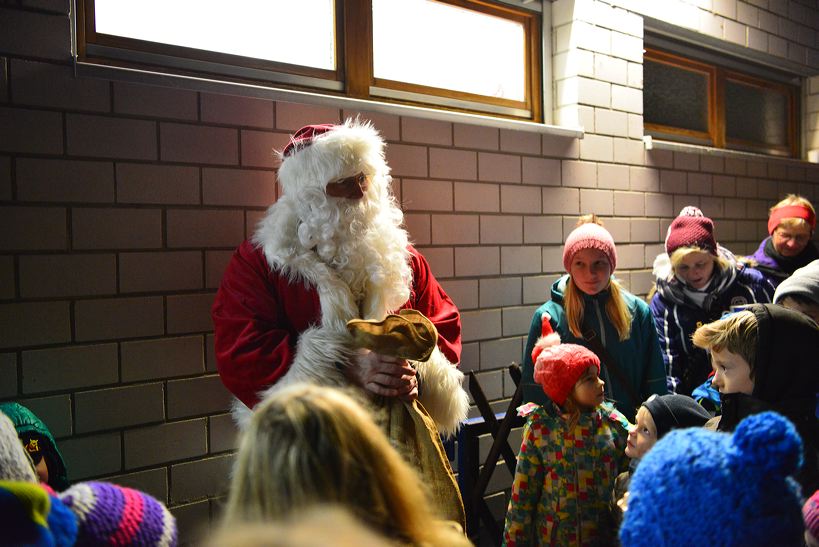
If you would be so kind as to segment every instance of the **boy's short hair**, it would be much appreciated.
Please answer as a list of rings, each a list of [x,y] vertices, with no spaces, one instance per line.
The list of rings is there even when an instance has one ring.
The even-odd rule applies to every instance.
[[[700,348],[711,351],[720,351],[727,350],[742,357],[748,364],[750,368],[750,378],[754,378],[756,355],[758,344],[758,320],[752,311],[744,310],[732,314],[722,319],[703,325],[696,330],[692,337],[693,344]]]

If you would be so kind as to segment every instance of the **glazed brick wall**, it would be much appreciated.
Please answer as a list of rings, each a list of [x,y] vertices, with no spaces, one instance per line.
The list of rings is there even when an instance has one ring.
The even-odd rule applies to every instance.
[[[336,122],[357,114],[372,120],[388,142],[387,155],[410,235],[462,312],[464,345],[461,368],[476,373],[494,408],[504,410],[514,387],[503,367],[520,359],[533,310],[547,298],[550,284],[562,271],[562,243],[580,213],[595,212],[602,216],[618,245],[620,280],[635,293],[643,295],[651,288],[651,267],[672,217],[686,204],[698,205],[716,221],[718,241],[740,254],[751,251],[765,233],[766,208],[791,191],[819,201],[819,170],[811,163],[752,156],[741,158],[645,149],[642,142],[642,72],[643,16],[663,18],[655,6],[666,2],[559,0],[551,4],[555,122],[585,126],[583,139],[386,114],[74,76],[71,65],[68,2],[63,0],[23,0],[0,7],[0,398],[26,403],[50,425],[66,458],[71,479],[101,478],[144,489],[170,505],[187,539],[218,515],[236,445],[236,430],[227,411],[231,400],[216,376],[209,308],[233,248],[248,236],[278,192],[272,148],[281,149],[292,132],[307,123]],[[776,0],[668,1],[683,17],[674,24],[816,70],[819,12],[811,2]],[[807,150],[819,148],[819,83],[806,78],[803,122]],[[500,467],[491,484],[490,506],[501,515],[510,476]]]

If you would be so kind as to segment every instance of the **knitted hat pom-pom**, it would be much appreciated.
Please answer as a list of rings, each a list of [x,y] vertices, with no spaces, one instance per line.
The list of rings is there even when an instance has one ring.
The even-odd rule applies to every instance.
[[[732,455],[764,474],[790,475],[798,470],[802,462],[802,441],[792,424],[786,419],[773,412],[764,412],[747,418],[740,423],[734,433]]]

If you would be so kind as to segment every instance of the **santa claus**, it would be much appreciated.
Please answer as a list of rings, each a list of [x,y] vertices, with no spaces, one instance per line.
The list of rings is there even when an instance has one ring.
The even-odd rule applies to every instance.
[[[237,249],[224,275],[212,309],[217,366],[223,383],[248,409],[286,384],[301,382],[361,387],[376,398],[398,401],[428,414],[440,432],[452,435],[467,413],[468,398],[461,386],[463,375],[456,367],[461,353],[460,317],[457,308],[434,277],[425,258],[409,244],[401,212],[391,191],[389,169],[384,156],[384,141],[370,123],[348,120],[342,125],[310,125],[296,132],[282,152],[278,178],[283,193],[262,218],[254,235]],[[407,308],[419,311],[437,327],[439,341],[426,362],[417,362],[354,347],[347,322],[356,319],[380,321],[392,312]]]

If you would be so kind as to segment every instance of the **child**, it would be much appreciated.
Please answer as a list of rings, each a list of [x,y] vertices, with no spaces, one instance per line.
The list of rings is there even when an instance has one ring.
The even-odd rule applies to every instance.
[[[147,494],[140,491],[105,482],[80,482],[57,494],[46,482],[39,482],[29,454],[19,441],[11,419],[0,412],[0,545],[45,545],[89,547],[106,545],[152,547],[174,547],[177,543],[176,521],[164,504]]]
[[[606,398],[614,402],[618,410],[630,419],[640,402],[650,395],[667,393],[664,367],[651,313],[646,303],[625,290],[613,275],[617,264],[617,253],[613,238],[594,214],[581,216],[576,227],[567,237],[563,251],[563,265],[567,273],[555,281],[551,288],[551,298],[535,311],[522,360],[523,401],[545,404],[546,400],[542,390],[533,380],[534,360],[532,353],[537,341],[546,330],[557,332],[563,341],[583,345],[596,353],[602,362],[602,376],[606,384]]]
[[[810,317],[819,325],[819,258],[805,266],[794,271],[792,275],[778,286],[774,295],[773,303],[801,312]]]
[[[507,546],[538,545],[553,545],[557,546],[607,544],[613,542],[616,533],[610,520],[608,508],[614,477],[626,468],[627,460],[623,452],[630,423],[610,403],[604,402],[604,382],[599,378],[600,362],[596,355],[585,347],[573,344],[559,344],[559,336],[552,332],[535,362],[534,378],[548,397],[543,407],[532,403],[520,407],[519,412],[527,418],[506,518],[503,542]]]
[[[656,444],[639,465],[632,479],[628,507],[620,531],[622,547],[659,547],[676,545],[755,546],[802,546],[803,526],[798,485],[790,478],[799,465],[801,442],[793,426],[788,420],[773,412],[765,412],[743,420],[732,435],[694,428],[671,432]]]
[[[56,491],[62,491],[69,486],[65,464],[54,438],[45,423],[28,408],[16,402],[7,402],[0,404],[0,411],[11,419],[20,440],[33,462],[40,481],[47,484]]]
[[[717,244],[714,231],[714,223],[695,207],[688,206],[670,224],[665,243],[666,252],[655,259],[653,272],[656,278],[656,291],[651,298],[650,304],[663,357],[668,373],[670,386],[674,392],[688,395],[707,379],[710,369],[707,353],[692,346],[690,337],[699,325],[715,320],[735,306],[771,302],[775,288],[757,271],[740,265],[730,251]]]
[[[625,453],[631,459],[628,471],[620,474],[615,481],[612,508],[616,521],[619,521],[626,504],[626,495],[632,474],[640,461],[656,442],[672,430],[693,427],[702,427],[712,416],[691,397],[675,394],[668,394],[660,396],[654,395],[645,401],[636,414],[636,423],[629,432]]]
[[[468,545],[467,537],[434,516],[419,477],[392,446],[366,410],[348,395],[337,389],[305,384],[294,384],[274,393],[256,407],[248,427],[243,433],[228,497],[224,523],[225,529],[269,521],[281,521],[320,505],[335,504],[349,511],[357,519],[391,540],[412,545]]]
[[[702,326],[694,333],[693,342],[697,347],[710,351],[714,375],[711,383],[720,393],[722,415],[709,422],[706,427],[731,432],[744,417],[767,410],[779,412],[793,422],[803,439],[805,462],[803,468],[797,477],[806,492],[814,492],[819,486],[819,464],[817,460],[817,446],[819,438],[815,413],[815,395],[819,386],[819,376],[816,372],[816,350],[819,346],[819,327],[805,315],[773,304],[758,304],[714,322]]]

